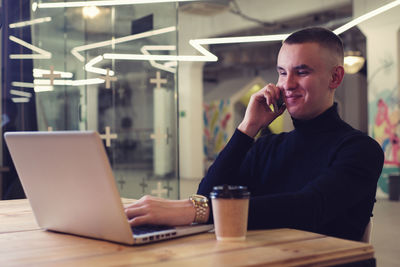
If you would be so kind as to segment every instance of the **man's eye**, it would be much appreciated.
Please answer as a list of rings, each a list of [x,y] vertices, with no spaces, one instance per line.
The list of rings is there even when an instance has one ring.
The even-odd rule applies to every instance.
[[[279,72],[279,75],[282,76],[286,75],[286,72]]]
[[[310,73],[307,71],[298,71],[298,73],[297,71],[298,75],[303,76],[307,75]]]

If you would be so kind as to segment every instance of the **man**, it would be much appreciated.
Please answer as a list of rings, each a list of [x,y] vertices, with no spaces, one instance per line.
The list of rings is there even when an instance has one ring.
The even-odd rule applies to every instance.
[[[383,153],[378,143],[366,135],[350,126],[340,119],[334,99],[335,90],[341,83],[344,75],[343,62],[343,45],[339,37],[327,29],[317,27],[301,30],[292,34],[284,41],[279,53],[277,62],[278,80],[277,85],[269,84],[251,97],[243,120],[200,184],[198,191],[199,195],[208,196],[214,185],[230,184],[247,186],[251,194],[248,223],[250,229],[262,229],[286,227],[300,229],[353,240],[360,240],[371,216],[374,203],[377,183],[383,164]],[[213,222],[210,209],[201,217],[198,199],[173,201],[145,197],[125,210],[132,225],[146,223],[169,224],[187,224],[193,222]],[[268,125],[287,109],[292,118],[295,129],[288,133],[265,136],[254,142],[254,138],[260,129]],[[284,105],[279,109],[270,109],[276,103],[281,92],[284,96]]]

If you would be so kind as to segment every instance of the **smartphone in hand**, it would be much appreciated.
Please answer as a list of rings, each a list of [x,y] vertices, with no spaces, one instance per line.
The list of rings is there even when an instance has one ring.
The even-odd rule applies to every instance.
[[[277,104],[278,110],[283,106],[284,102],[284,100],[283,91],[280,91],[280,96],[278,100],[277,99]]]
[[[274,112],[278,112],[283,105],[284,104],[284,100],[283,91],[280,91],[279,99],[274,103]]]

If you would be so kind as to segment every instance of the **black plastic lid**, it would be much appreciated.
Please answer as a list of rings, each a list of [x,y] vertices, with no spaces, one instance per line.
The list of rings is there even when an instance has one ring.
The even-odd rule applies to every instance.
[[[217,186],[213,187],[213,191],[210,193],[210,197],[213,198],[235,198],[240,199],[249,198],[250,196],[250,192],[248,191],[246,186],[228,185],[224,184],[226,185],[221,186]]]

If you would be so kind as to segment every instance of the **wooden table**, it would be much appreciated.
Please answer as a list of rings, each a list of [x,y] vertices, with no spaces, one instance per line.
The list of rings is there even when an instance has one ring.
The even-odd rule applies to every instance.
[[[374,253],[373,248],[370,244],[350,241],[292,229],[284,229],[253,231],[248,231],[247,240],[243,242],[217,242],[213,233],[206,233],[140,246],[127,246],[119,244],[64,234],[54,233],[38,229],[27,200],[0,201],[0,266],[175,266],[267,266],[302,266],[306,265],[319,266],[328,266],[358,261],[369,260],[373,262]]]

